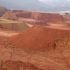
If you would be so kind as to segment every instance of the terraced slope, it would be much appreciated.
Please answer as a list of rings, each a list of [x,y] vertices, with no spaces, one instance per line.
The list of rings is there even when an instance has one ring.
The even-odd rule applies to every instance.
[[[0,6],[0,17],[4,15],[8,10],[9,9],[3,8],[5,7]]]

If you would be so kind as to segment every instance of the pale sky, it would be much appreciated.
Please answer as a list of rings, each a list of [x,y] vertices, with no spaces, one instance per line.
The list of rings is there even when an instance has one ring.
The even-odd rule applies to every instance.
[[[10,9],[21,9],[26,10],[39,11],[70,11],[70,0],[0,0],[0,5],[2,5]]]

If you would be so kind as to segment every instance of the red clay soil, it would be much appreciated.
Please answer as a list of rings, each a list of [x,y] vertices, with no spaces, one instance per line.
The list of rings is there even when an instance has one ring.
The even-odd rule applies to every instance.
[[[37,50],[45,50],[53,48],[55,48],[55,44],[52,43],[57,39],[61,39],[64,38],[68,37],[66,38],[70,37],[70,30],[66,30],[56,29],[48,28],[39,26],[35,26],[35,27],[30,28],[25,31],[22,33],[16,36],[14,36],[11,38],[10,39],[11,42],[15,47],[23,49],[31,49],[36,51]]]
[[[2,62],[2,65],[0,70],[18,70],[16,69],[21,70],[42,70],[44,69],[40,69],[32,64],[27,62],[17,61],[12,61],[8,60],[4,62]]]
[[[70,40],[69,38],[70,38],[70,30],[56,29],[48,28],[39,26],[35,26],[26,30],[22,33],[18,35],[11,37],[9,41],[8,39],[8,44],[5,46],[14,47],[14,50],[12,54],[13,57],[11,57],[8,59],[7,60],[14,60],[12,61],[19,60],[17,61],[19,62],[12,62],[10,61],[7,63],[8,65],[11,64],[11,65],[7,67],[11,67],[12,68],[8,70],[11,70],[15,65],[15,69],[17,65],[19,66],[23,65],[23,64],[28,67],[29,69],[29,65],[30,67],[32,63],[34,67],[35,66],[41,69],[48,70],[70,70],[70,44]],[[21,64],[23,63],[20,62],[19,61],[21,61],[26,62],[30,62],[26,64],[26,63]],[[4,58],[8,57],[10,57],[6,54],[7,56]],[[67,38],[68,39],[69,39],[69,40],[68,42]],[[31,52],[34,51],[34,53]],[[2,58],[4,56],[3,54]],[[32,69],[33,70],[36,68]],[[10,51],[9,53],[11,53]],[[39,52],[36,52],[37,51]],[[44,52],[41,52],[42,51]]]
[[[8,41],[8,37],[0,36],[0,46],[2,45],[6,46],[5,45]]]

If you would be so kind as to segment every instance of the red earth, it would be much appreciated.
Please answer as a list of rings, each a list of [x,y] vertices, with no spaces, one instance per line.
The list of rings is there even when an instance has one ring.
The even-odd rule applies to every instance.
[[[4,61],[7,60],[19,61],[28,62],[41,69],[46,70],[70,70],[70,38],[69,40],[70,36],[70,30],[60,29],[55,29],[47,27],[39,26],[36,26],[29,28],[22,33],[22,32],[18,35],[10,37],[7,42],[4,48],[4,46],[2,47],[0,47],[1,51],[0,52],[0,56]],[[12,66],[14,62],[8,62],[9,66],[10,65],[12,64]],[[9,67],[8,65],[8,69],[11,68],[13,66]],[[15,67],[18,63],[14,65]],[[33,68],[32,70],[34,70]]]
[[[59,39],[65,38],[68,37],[66,38],[70,37],[70,30],[56,29],[44,27],[39,26],[35,26],[26,30],[22,33],[19,34],[19,35],[11,37],[10,40],[12,44],[18,48],[23,48],[21,49],[27,48],[36,50],[40,50],[41,48],[41,50],[45,49],[46,50],[51,47],[54,48],[51,46],[55,45],[53,44],[54,40]]]
[[[23,70],[21,69],[26,70],[42,70],[44,69],[40,69],[33,65],[33,64],[25,62],[19,61],[14,61],[8,60],[4,62],[2,62],[2,65],[1,70],[7,69],[8,70],[18,70],[16,69]]]

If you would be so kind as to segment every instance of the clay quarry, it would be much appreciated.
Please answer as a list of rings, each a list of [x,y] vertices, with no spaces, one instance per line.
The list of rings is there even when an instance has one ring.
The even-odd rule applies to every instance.
[[[58,13],[47,13],[35,12],[20,10],[11,10],[13,11],[8,11],[1,16],[0,19],[0,70],[70,70],[70,20],[69,18],[70,16],[67,17],[67,16],[62,15]]]

